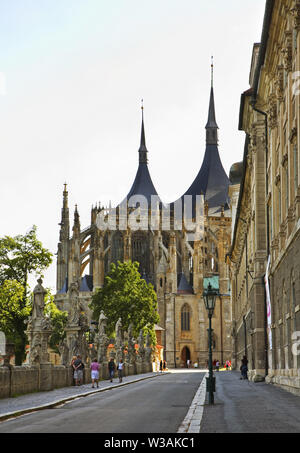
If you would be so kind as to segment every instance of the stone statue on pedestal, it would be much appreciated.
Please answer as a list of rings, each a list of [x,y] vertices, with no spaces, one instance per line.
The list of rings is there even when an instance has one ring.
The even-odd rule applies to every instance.
[[[69,292],[69,302],[70,310],[68,318],[68,325],[79,325],[79,321],[81,309],[79,298],[79,282],[75,282],[71,284]]]
[[[49,363],[48,344],[48,340],[52,331],[50,319],[44,316],[44,305],[45,307],[44,297],[47,292],[42,285],[42,279],[38,279],[38,283],[34,289],[33,294],[33,305],[32,314],[28,321],[27,328],[27,333],[29,341],[30,349],[28,357],[28,361],[30,365],[40,365],[41,363],[45,364]]]
[[[63,343],[62,348],[62,355],[65,357],[61,360],[67,365],[70,365],[73,356],[80,354],[83,362],[87,363],[89,360],[89,350],[86,337],[86,333],[89,329],[88,325],[88,321],[84,306],[80,300],[79,293],[79,281],[71,283],[68,295],[70,311],[69,312],[67,324],[65,328],[66,336],[66,342]],[[67,355],[68,359],[66,360]]]
[[[133,331],[132,324],[130,324],[128,330],[128,360],[129,364],[134,365],[136,360],[135,341],[135,340],[133,337]]]
[[[65,366],[68,366],[69,364],[69,348],[67,343],[67,339],[66,338],[60,343],[59,347],[59,351],[61,356],[61,364]]]
[[[138,347],[139,345],[138,354],[138,358],[140,361],[144,361],[145,356],[144,339],[143,332],[141,328],[140,333],[138,339]]]
[[[148,333],[146,336],[146,342],[145,355],[145,359],[147,363],[151,364],[152,362],[152,354],[151,341],[150,336]]]
[[[37,319],[41,320],[44,319],[44,308],[45,304],[44,300],[45,294],[48,292],[43,288],[42,283],[42,279],[38,279],[38,283],[35,287],[33,293],[34,293],[33,302],[33,307],[32,311],[31,320],[33,321]]]
[[[105,362],[107,357],[107,348],[109,343],[109,339],[107,335],[106,334],[106,330],[107,318],[102,310],[99,317],[98,328],[98,333],[96,337],[97,348],[98,354],[98,362],[101,363]]]
[[[120,317],[117,322],[115,327],[116,337],[116,342],[115,346],[116,352],[116,359],[118,363],[121,359],[124,361],[124,347],[123,340],[122,321]]]

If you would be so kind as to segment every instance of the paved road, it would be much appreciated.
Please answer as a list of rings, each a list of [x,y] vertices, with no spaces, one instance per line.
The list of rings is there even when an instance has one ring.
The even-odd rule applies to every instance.
[[[187,370],[177,372],[132,384],[101,393],[84,397],[53,409],[47,409],[0,423],[0,433],[176,433],[188,410],[205,373],[195,370],[191,372]]]
[[[215,404],[212,406],[206,405],[204,411],[201,426],[200,433],[300,433],[300,397],[292,394],[282,389],[263,382],[257,383],[240,380],[240,373],[235,371],[224,371],[215,374],[217,380],[216,385]]]

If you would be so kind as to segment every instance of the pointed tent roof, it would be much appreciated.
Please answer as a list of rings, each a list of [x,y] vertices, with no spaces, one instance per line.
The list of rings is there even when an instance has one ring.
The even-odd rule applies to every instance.
[[[194,294],[193,289],[187,280],[184,273],[182,271],[179,277],[179,283],[177,289],[177,294]]]
[[[60,291],[58,291],[58,294],[63,294],[68,292],[68,277],[66,277],[64,281],[63,287],[62,287]]]
[[[90,275],[85,275],[85,276],[81,278],[80,288],[79,291],[82,292],[89,292],[93,290],[93,277]]]
[[[230,181],[226,174],[221,161],[218,149],[218,135],[217,131],[218,127],[216,120],[214,98],[213,81],[212,77],[212,84],[210,94],[209,108],[208,115],[208,120],[206,126],[206,148],[204,158],[200,169],[195,179],[191,185],[181,198],[184,202],[184,195],[193,195],[193,215],[195,211],[196,195],[200,195],[203,194],[205,200],[208,204],[209,208],[212,208],[223,205],[228,205],[228,186],[230,185]]]
[[[137,195],[143,195],[147,200],[149,206],[151,206],[151,195],[158,195],[151,178],[148,167],[148,160],[147,155],[148,151],[146,146],[144,125],[143,106],[142,107],[142,116],[141,135],[139,151],[139,164],[137,172],[132,186],[126,197],[128,201],[132,196]]]

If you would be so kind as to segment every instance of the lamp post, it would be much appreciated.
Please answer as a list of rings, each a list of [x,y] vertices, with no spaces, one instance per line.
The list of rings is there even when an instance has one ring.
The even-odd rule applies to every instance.
[[[209,394],[209,404],[214,404],[215,379],[213,375],[212,360],[212,335],[211,320],[214,311],[216,298],[218,293],[212,289],[211,285],[209,282],[207,290],[203,293],[204,303],[208,313],[209,323],[209,327],[208,331],[209,337],[209,376],[206,380],[206,389]]]

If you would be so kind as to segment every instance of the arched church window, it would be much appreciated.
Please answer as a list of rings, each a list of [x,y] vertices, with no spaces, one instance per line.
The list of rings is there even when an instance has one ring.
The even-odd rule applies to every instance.
[[[121,232],[119,231],[117,231],[114,235],[112,241],[112,262],[117,263],[117,261],[121,261],[122,262],[124,258],[124,252],[123,237]]]
[[[136,261],[140,264],[139,268],[139,272],[142,274],[146,273],[148,277],[150,273],[150,247],[149,238],[148,234],[141,231],[136,231],[132,236],[131,246],[132,248],[132,261]]]
[[[190,331],[190,324],[191,314],[191,310],[188,304],[186,304],[182,307],[181,314],[181,330],[184,331]]]

